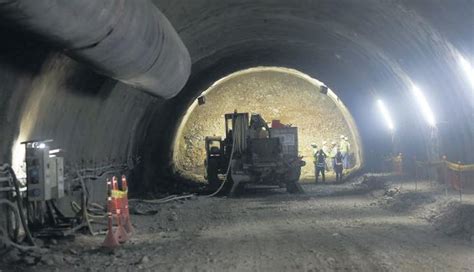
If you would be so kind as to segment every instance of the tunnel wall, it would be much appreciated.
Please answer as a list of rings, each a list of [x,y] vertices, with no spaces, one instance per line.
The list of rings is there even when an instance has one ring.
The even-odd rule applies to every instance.
[[[156,107],[162,100],[136,90],[124,84],[97,74],[66,56],[34,41],[25,33],[14,33],[1,29],[0,34],[10,37],[9,42],[1,43],[0,74],[2,81],[0,85],[0,128],[0,148],[1,162],[13,164],[20,177],[24,175],[20,166],[24,157],[24,148],[19,142],[34,139],[53,139],[52,148],[60,148],[64,150],[66,169],[101,166],[126,163],[128,168],[134,168],[140,161],[139,152],[144,133],[143,129],[149,107]]]

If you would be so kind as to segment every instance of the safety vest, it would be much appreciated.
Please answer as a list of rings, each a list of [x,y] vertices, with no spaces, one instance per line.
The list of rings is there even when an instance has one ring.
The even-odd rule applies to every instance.
[[[349,143],[347,141],[343,140],[340,143],[340,151],[344,153],[350,152],[349,151]]]

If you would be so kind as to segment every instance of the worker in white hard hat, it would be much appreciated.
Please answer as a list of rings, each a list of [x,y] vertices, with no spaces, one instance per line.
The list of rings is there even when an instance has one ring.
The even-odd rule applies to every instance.
[[[328,147],[327,141],[323,141],[322,144],[322,148],[323,152],[327,155],[326,160],[326,170],[329,171],[331,170],[331,167],[332,165],[330,161],[330,155],[329,157],[330,151],[331,151],[329,145]]]
[[[336,155],[339,150],[339,149],[337,145],[336,141],[332,141],[334,142],[331,142],[331,145],[329,154],[329,158],[330,164],[333,170],[335,169],[335,159]]]
[[[348,169],[349,167],[349,158],[350,144],[347,137],[341,135],[341,139],[339,147],[341,153],[343,157],[343,167],[344,169]]]
[[[313,156],[317,151],[317,144],[313,142],[312,144],[311,142],[311,146],[313,150]]]
[[[318,148],[317,144],[313,142],[312,144],[311,142],[312,152],[313,152],[314,166],[315,176],[317,173],[317,160],[318,152]]]

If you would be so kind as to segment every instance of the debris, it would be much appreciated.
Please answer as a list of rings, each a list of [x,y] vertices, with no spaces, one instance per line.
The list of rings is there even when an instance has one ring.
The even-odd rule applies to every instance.
[[[417,208],[422,205],[432,203],[436,201],[433,195],[429,193],[425,192],[408,192],[396,194],[392,197],[384,197],[381,201],[381,205],[390,210],[396,212],[408,212],[413,210]]]
[[[8,252],[4,258],[5,262],[10,263],[15,263],[21,260],[20,255],[20,251],[18,249],[14,248]]]
[[[450,202],[446,208],[441,211],[438,215],[433,217],[433,222],[436,229],[441,231],[447,235],[457,237],[468,240],[473,240],[474,234],[474,205],[470,204],[464,204],[457,202]]]
[[[30,256],[26,256],[24,257],[23,257],[21,261],[28,265],[35,265],[37,263],[37,259],[34,257]]]
[[[400,189],[397,187],[393,188],[391,188],[387,190],[384,192],[384,196],[392,197],[395,196],[395,195],[400,193]]]
[[[146,256],[143,256],[139,262],[139,264],[145,264],[150,262],[150,261],[149,257],[145,255]]]
[[[168,220],[171,221],[176,221],[178,220],[178,216],[176,212],[171,212],[169,216],[168,215]]]

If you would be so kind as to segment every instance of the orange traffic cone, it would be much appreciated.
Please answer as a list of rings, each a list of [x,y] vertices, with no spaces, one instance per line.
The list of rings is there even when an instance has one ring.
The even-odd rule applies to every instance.
[[[109,209],[108,214],[108,229],[105,240],[104,241],[102,244],[103,247],[110,248],[115,248],[119,246],[119,242],[113,230],[113,216],[111,211]],[[112,201],[110,197],[108,198],[108,205],[106,206],[110,207],[112,205],[110,204]]]
[[[117,208],[117,212],[118,226],[116,230],[115,235],[117,239],[120,243],[122,243],[126,242],[129,238],[128,234],[123,225],[122,218],[121,210]]]
[[[122,175],[122,187],[124,192],[125,190],[125,194],[123,200],[122,199],[123,205],[123,209],[124,221],[124,227],[125,229],[128,233],[132,233],[134,231],[133,227],[131,223],[129,211],[128,196],[128,184],[125,175]]]

